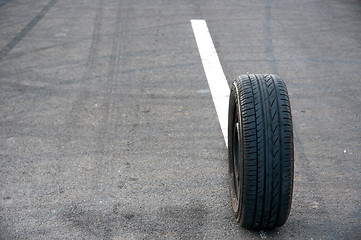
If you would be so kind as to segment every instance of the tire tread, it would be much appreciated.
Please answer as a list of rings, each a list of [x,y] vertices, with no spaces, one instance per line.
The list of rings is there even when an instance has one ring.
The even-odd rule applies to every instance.
[[[241,202],[242,206],[241,210],[236,217],[243,227],[255,229],[271,229],[283,225],[287,219],[290,211],[292,198],[293,182],[293,136],[291,110],[287,90],[285,85],[282,79],[275,75],[248,74],[239,77],[235,80],[233,90],[238,89],[237,97],[240,107],[240,117],[242,132],[242,142],[241,146],[243,155],[243,183],[242,191],[243,197]]]

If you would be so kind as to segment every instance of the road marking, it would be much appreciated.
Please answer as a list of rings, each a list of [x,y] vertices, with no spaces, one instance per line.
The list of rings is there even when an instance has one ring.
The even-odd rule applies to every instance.
[[[228,116],[229,98],[230,90],[215,48],[209,31],[205,20],[191,20],[191,23],[196,41],[199,51],[203,66],[208,82],[212,96],[213,101],[215,106],[218,118],[222,131],[227,148],[228,146]]]

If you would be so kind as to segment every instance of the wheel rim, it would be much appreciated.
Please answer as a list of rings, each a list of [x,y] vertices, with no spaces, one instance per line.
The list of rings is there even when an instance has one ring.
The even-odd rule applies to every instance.
[[[232,181],[234,197],[234,206],[233,204],[234,212],[238,210],[240,195],[241,190],[240,181],[240,138],[239,133],[240,133],[239,129],[240,127],[238,115],[238,111],[236,110],[235,109],[236,112],[234,121],[232,139],[233,139],[232,144],[232,154],[233,158],[232,165]]]

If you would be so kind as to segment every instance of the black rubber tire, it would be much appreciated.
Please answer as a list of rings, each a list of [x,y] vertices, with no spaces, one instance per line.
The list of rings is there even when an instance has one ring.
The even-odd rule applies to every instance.
[[[294,153],[292,119],[289,99],[286,87],[282,79],[275,75],[260,75],[250,74],[238,77],[233,83],[231,89],[229,107],[228,138],[230,191],[232,206],[237,221],[243,227],[256,230],[271,229],[281,226],[286,222],[290,212],[292,199],[294,167]]]

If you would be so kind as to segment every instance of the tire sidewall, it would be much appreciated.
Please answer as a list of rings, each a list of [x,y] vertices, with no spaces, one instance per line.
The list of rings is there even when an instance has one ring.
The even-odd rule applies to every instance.
[[[233,173],[234,169],[233,170],[234,165],[233,161],[233,141],[234,143],[233,135],[235,120],[237,117],[240,125],[238,134],[240,137],[240,141],[238,142],[239,146],[240,152],[242,152],[241,144],[242,138],[242,127],[240,112],[241,114],[240,103],[239,91],[236,80],[232,85],[231,89],[229,105],[228,126],[228,147],[229,165],[229,169],[228,176],[229,174],[230,193],[232,208],[237,222],[241,221],[242,210],[243,186],[243,182],[244,181],[240,180],[241,188],[237,190],[239,191],[238,201],[237,201],[234,190],[235,186],[234,185],[234,177]],[[240,163],[238,164],[243,165],[243,157],[241,153],[239,157]],[[243,172],[239,170],[240,178],[243,178]]]

